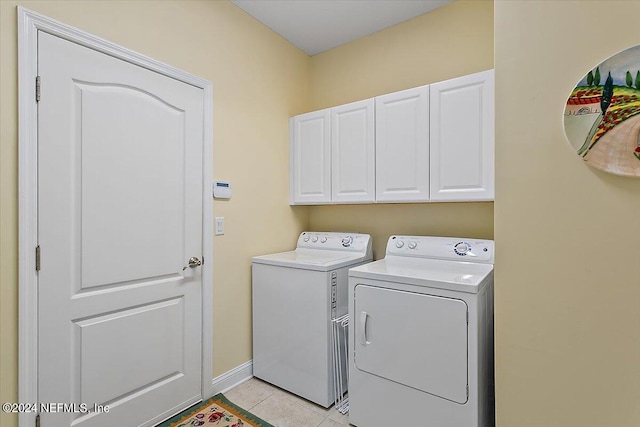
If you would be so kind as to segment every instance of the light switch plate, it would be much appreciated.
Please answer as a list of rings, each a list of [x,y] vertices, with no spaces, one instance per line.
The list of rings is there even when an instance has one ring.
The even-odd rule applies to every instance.
[[[215,217],[215,226],[214,235],[224,235],[224,217]]]

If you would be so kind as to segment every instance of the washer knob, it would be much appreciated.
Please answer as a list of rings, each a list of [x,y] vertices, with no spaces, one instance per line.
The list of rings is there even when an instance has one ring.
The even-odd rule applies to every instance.
[[[409,242],[408,245],[409,249],[415,249],[417,247],[417,243],[415,242]]]
[[[309,241],[309,237],[310,236],[306,235],[303,237],[303,241],[305,242],[308,242]]]
[[[318,237],[317,236],[313,236],[311,240],[313,241],[311,242],[315,242],[314,243],[318,241]]]
[[[324,235],[322,238],[321,236],[320,242],[322,243],[326,243],[327,239],[326,235],[325,237]]]
[[[402,248],[404,246],[404,242],[400,240],[400,241],[397,242],[396,245],[397,248]]]
[[[342,246],[345,247],[349,247],[353,241],[353,239],[351,236],[347,236],[342,239]]]

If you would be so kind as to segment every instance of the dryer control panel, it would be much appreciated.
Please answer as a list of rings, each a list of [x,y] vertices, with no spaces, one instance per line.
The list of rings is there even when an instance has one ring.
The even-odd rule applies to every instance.
[[[336,250],[352,252],[359,252],[365,254],[371,254],[371,238],[369,234],[349,233],[327,232],[302,232],[298,239],[297,248],[319,249],[330,250]]]
[[[494,240],[483,240],[468,238],[444,237],[414,236],[402,236],[394,235],[389,238],[386,251],[386,255],[425,258],[458,261],[463,261],[494,264]]]

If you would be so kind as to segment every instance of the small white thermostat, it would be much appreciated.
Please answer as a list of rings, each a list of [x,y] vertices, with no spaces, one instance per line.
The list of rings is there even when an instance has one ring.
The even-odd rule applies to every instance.
[[[215,181],[213,184],[213,194],[214,198],[227,199],[231,198],[232,192],[230,183],[225,181]]]

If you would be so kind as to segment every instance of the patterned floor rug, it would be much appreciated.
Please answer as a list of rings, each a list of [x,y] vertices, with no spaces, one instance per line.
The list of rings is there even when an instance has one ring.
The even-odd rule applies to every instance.
[[[157,427],[197,427],[201,426],[206,427],[212,426],[221,427],[273,427],[272,425],[262,420],[254,415],[230,402],[220,393],[201,403],[191,407],[168,420],[158,425]]]

